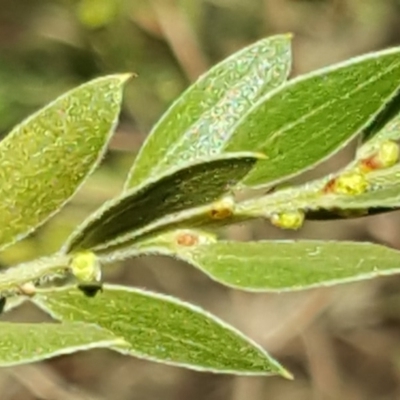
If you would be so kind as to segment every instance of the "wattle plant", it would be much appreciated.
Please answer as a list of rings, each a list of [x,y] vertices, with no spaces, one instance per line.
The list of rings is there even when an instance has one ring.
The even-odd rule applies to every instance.
[[[239,242],[220,240],[217,230],[231,224],[262,218],[283,229],[300,229],[305,219],[355,218],[398,209],[400,205],[399,155],[400,121],[398,99],[400,84],[400,48],[371,53],[294,79],[288,79],[291,67],[291,35],[278,35],[258,42],[233,55],[199,78],[169,109],[152,130],[131,168],[122,193],[107,202],[77,227],[58,252],[53,255],[6,269],[0,276],[0,295],[2,304],[20,297],[32,302],[54,318],[59,323],[0,323],[1,340],[0,365],[7,366],[36,361],[76,351],[105,347],[124,354],[193,369],[224,373],[265,375],[276,374],[290,379],[292,375],[262,348],[236,329],[202,309],[175,298],[140,289],[103,283],[101,273],[108,263],[148,254],[160,254],[183,260],[222,284],[242,291],[263,292],[295,291],[400,273],[400,252],[370,243],[298,240]],[[5,248],[26,237],[61,209],[99,164],[116,125],[122,99],[122,89],[130,75],[122,74],[96,79],[63,95],[16,127],[0,144],[0,248]],[[358,135],[360,139],[353,161],[340,171],[312,182],[280,188],[282,184],[319,164],[340,150]],[[264,193],[238,201],[240,192],[258,193],[251,188],[264,188]]]

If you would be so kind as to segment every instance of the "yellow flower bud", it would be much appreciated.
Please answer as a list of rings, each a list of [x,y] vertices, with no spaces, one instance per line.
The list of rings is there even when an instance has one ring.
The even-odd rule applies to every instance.
[[[303,225],[305,217],[304,212],[300,210],[294,211],[289,211],[281,213],[275,213],[271,216],[270,220],[273,225],[280,228],[285,229],[290,229],[297,230]]]
[[[396,164],[399,160],[400,152],[399,145],[395,142],[391,140],[387,140],[380,143],[379,147],[375,153],[369,157],[361,160],[359,165],[362,171],[367,172],[373,170],[387,168],[391,167]]]
[[[74,255],[71,261],[70,266],[72,273],[78,281],[83,282],[87,282],[100,281],[101,277],[101,268],[100,263],[96,256],[93,252],[89,251],[85,251]]]
[[[348,172],[334,179],[333,183],[332,183],[330,191],[337,194],[353,195],[357,195],[366,192],[369,187],[368,179],[367,181],[365,174],[358,172]]]
[[[399,153],[400,153],[398,144],[396,142],[389,140],[382,142],[379,148],[378,154],[378,158],[381,164],[381,168],[387,168],[392,166],[398,162],[399,158]]]

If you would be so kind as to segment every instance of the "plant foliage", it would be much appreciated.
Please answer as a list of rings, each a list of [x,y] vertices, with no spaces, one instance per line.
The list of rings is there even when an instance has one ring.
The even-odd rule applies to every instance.
[[[101,270],[109,262],[146,254],[160,254],[184,260],[220,283],[244,291],[271,292],[294,291],[399,273],[400,252],[370,243],[308,241],[263,241],[238,243],[220,240],[214,229],[256,218],[262,218],[283,229],[300,229],[305,219],[350,218],[397,209],[400,205],[400,187],[398,94],[400,87],[400,48],[365,55],[288,81],[291,62],[291,35],[279,35],[258,42],[233,55],[202,76],[172,105],[149,135],[130,171],[123,192],[91,214],[72,234],[55,255],[8,268],[0,276],[1,303],[19,296],[27,297],[58,322],[27,324],[0,322],[2,340],[0,366],[6,366],[30,362],[85,349],[105,347],[124,354],[197,370],[238,374],[279,375],[291,379],[291,374],[262,348],[230,325],[200,308],[175,298],[125,286],[102,285]],[[129,75],[121,74],[96,79],[63,95],[16,127],[0,144],[1,249],[20,240],[61,209],[97,166],[106,148],[120,111],[123,86]],[[291,186],[241,200],[239,194],[248,187],[266,187],[285,182],[333,155],[358,134],[362,139],[351,163],[333,174],[301,185]]]

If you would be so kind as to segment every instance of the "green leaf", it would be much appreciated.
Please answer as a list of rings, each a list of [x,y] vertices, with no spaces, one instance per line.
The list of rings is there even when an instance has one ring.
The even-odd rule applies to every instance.
[[[291,64],[291,53],[290,49],[291,35],[278,35],[260,41],[236,53],[211,69],[187,90],[171,107],[164,115],[153,129],[135,161],[126,183],[125,189],[136,186],[149,179],[153,179],[164,173],[166,169],[180,166],[186,162],[220,153],[225,143],[229,140],[234,126],[243,115],[247,112],[257,99],[264,95],[272,89],[278,87],[286,80]]]
[[[105,285],[104,291],[93,298],[86,298],[77,289],[67,288],[39,294],[32,300],[55,318],[67,321],[83,321],[89,323],[95,323],[127,341],[131,347],[126,350],[119,348],[115,350],[137,357],[198,370],[228,373],[265,375],[270,374],[278,374],[289,378],[290,374],[262,349],[245,336],[216,317],[197,307],[170,297],[137,289],[111,285]]]
[[[385,126],[389,124],[391,120],[397,116],[400,110],[400,90],[396,94],[380,113],[376,116],[373,122],[364,131],[361,137],[361,143],[364,143],[368,141],[377,141],[385,139],[392,139],[396,140],[400,135],[395,132],[399,130],[397,127],[393,129],[389,128],[388,130]],[[383,130],[388,132],[379,133]]]
[[[356,155],[356,160],[365,160],[377,154],[387,154],[390,156],[393,154],[381,150],[385,143],[398,141],[400,138],[400,116],[399,112],[400,108],[400,92],[398,92],[391,102],[368,129],[363,134],[360,141],[360,145],[357,150]],[[397,154],[393,155],[394,159],[399,156]]]
[[[396,274],[400,272],[400,252],[378,245],[367,243],[344,242],[302,241],[294,242],[288,241],[230,242],[226,241],[207,244],[198,246],[175,248],[173,255],[184,260],[200,269],[214,280],[231,287],[248,291],[291,291],[323,286],[328,286],[361,280],[374,278],[379,276]]]
[[[24,237],[58,211],[78,189],[85,179],[94,169],[100,161],[117,121],[122,95],[122,86],[129,76],[125,74],[100,78],[83,85],[63,95],[16,127],[0,144],[0,249]]]
[[[85,221],[71,236],[64,247],[62,252],[75,252],[87,249],[94,250],[104,249],[113,244],[131,240],[143,233],[145,228],[151,223],[170,215],[178,220],[177,213],[214,202],[244,178],[261,156],[254,153],[219,154],[218,158],[210,159],[195,163],[188,164],[184,167],[171,171],[157,180],[146,183],[140,187],[126,192],[121,196],[107,203]]]
[[[261,186],[278,182],[299,174],[332,155],[370,124],[376,116],[394,96],[400,85],[400,49],[396,48],[363,56],[302,76],[291,81],[286,85],[268,94],[256,104],[246,116],[239,122],[231,139],[226,147],[227,151],[250,150],[264,152],[268,158],[260,161],[244,182],[250,186]]]
[[[105,329],[99,327],[95,325],[78,322],[52,323],[18,323],[0,322],[0,329],[1,342],[0,347],[0,367],[7,367],[34,362],[79,351],[97,348],[109,348],[117,346],[120,347],[126,346],[126,342]]]

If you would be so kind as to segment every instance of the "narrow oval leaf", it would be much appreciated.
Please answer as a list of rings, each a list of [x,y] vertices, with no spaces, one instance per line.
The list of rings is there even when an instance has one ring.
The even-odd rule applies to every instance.
[[[64,247],[63,252],[74,252],[89,249],[96,250],[102,248],[106,248],[109,244],[132,239],[140,234],[140,230],[155,220],[192,208],[203,206],[216,200],[226,193],[246,176],[260,156],[254,153],[221,154],[216,158],[197,163],[187,164],[184,168],[174,170],[157,180],[145,184],[140,187],[124,193],[121,197],[112,200],[88,218],[73,234]]]
[[[292,177],[312,167],[337,151],[370,124],[376,116],[394,96],[400,84],[400,49],[396,48],[363,56],[302,76],[291,81],[286,85],[268,94],[255,105],[247,115],[240,120],[231,139],[226,147],[226,151],[260,151],[266,154],[267,158],[260,161],[246,179],[245,184],[252,186],[260,186],[269,185]]]
[[[289,373],[256,344],[239,332],[216,317],[199,308],[171,297],[136,289],[106,284],[104,291],[95,297],[86,299],[77,289],[66,288],[40,294],[32,300],[55,318],[67,321],[83,321],[89,323],[95,323],[120,337],[130,344],[130,349],[117,348],[117,350],[137,357],[198,370],[240,374],[257,374],[261,375],[274,374],[290,377]]]
[[[344,242],[304,241],[288,241],[231,242],[227,241],[189,247],[181,247],[174,255],[197,267],[213,279],[225,285],[247,291],[292,291],[322,286],[328,286],[400,273],[400,252],[382,246],[369,243]]]
[[[151,132],[135,161],[126,183],[126,189],[136,186],[149,179],[153,179],[162,174],[168,169],[196,159],[218,154],[230,137],[234,126],[241,117],[249,110],[256,100],[272,89],[281,85],[286,79],[291,67],[291,53],[290,49],[291,35],[278,35],[260,41],[236,53],[211,69],[195,83],[171,106]]]
[[[39,361],[62,355],[70,354],[79,351],[97,348],[111,348],[117,346],[123,347],[127,345],[124,340],[117,337],[112,333],[95,325],[78,322],[48,323],[18,323],[0,322],[0,334],[1,338],[0,347],[0,367],[7,367]]]
[[[129,76],[125,74],[104,77],[94,80],[75,89],[60,97],[16,127],[0,144],[0,249],[25,236],[59,210],[76,191],[100,161],[117,120],[122,97],[122,86]]]

